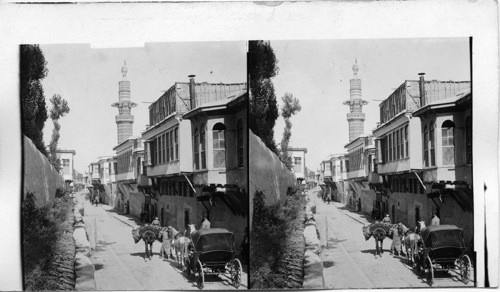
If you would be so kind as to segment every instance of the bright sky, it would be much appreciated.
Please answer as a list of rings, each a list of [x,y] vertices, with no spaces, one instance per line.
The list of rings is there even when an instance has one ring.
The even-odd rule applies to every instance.
[[[348,123],[346,118],[349,108],[341,103],[349,98],[350,81],[353,77],[352,66],[356,58],[359,66],[358,76],[362,81],[362,98],[370,102],[362,108],[366,116],[364,127],[366,134],[373,130],[379,120],[379,104],[406,80],[418,80],[418,73],[424,72],[426,80],[441,80],[470,81],[469,38],[442,38],[436,39],[324,40],[286,41],[270,41],[278,60],[279,74],[273,79],[277,100],[282,104],[281,97],[288,91],[300,100],[302,111],[291,118],[292,132],[290,147],[307,147],[306,167],[314,171],[318,170],[320,162],[330,154],[344,152],[344,146],[348,141]],[[275,127],[275,142],[280,143],[285,123],[280,116]]]
[[[246,62],[247,42],[210,42],[160,43],[148,44],[140,48],[119,48],[93,49],[89,44],[67,45],[41,45],[49,72],[43,83],[47,106],[51,107],[49,99],[56,93],[67,99],[71,112],[60,120],[61,132],[58,148],[76,150],[75,169],[80,172],[86,171],[90,162],[97,160],[100,156],[115,155],[113,149],[117,144],[117,126],[114,119],[119,109],[111,107],[111,104],[118,101],[118,82],[122,79],[121,68],[125,59],[128,69],[127,78],[131,83],[131,99],[139,105],[131,110],[135,120],[133,127],[135,135],[139,136],[149,122],[148,106],[158,98],[176,82],[187,82],[189,74],[196,74],[195,82],[218,82],[229,83],[246,82]],[[49,145],[53,128],[50,118],[45,122],[44,135],[45,144]]]

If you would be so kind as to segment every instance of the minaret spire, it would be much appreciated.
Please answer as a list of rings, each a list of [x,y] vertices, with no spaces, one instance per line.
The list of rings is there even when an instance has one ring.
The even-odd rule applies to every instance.
[[[119,115],[115,116],[115,120],[117,125],[118,144],[120,144],[124,141],[129,138],[133,135],[133,127],[134,117],[131,113],[131,108],[137,106],[137,103],[131,102],[130,91],[130,81],[126,81],[126,76],[128,69],[126,66],[126,62],[124,59],[124,64],[121,70],[123,80],[119,81],[119,101],[112,104],[113,107],[117,107],[119,111]]]
[[[364,125],[365,115],[362,111],[362,106],[367,104],[368,102],[362,99],[361,83],[361,79],[358,78],[359,65],[357,63],[357,59],[355,59],[355,62],[352,67],[353,73],[353,77],[350,81],[350,96],[349,100],[343,102],[344,105],[349,105],[350,109],[350,113],[347,114],[347,118],[349,125],[349,143],[355,139],[359,136],[364,133]]]

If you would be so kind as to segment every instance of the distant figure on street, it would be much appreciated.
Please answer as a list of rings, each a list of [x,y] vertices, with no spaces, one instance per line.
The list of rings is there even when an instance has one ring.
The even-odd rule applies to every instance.
[[[160,227],[160,222],[158,218],[159,217],[154,217],[156,218],[152,221],[151,225],[153,226],[157,226]]]
[[[207,217],[207,215],[205,215],[204,214],[203,219],[200,229],[206,229],[210,228],[210,222]]]
[[[94,197],[94,202],[95,206],[98,206],[99,202],[99,197],[97,196]]]
[[[330,203],[332,198],[331,197],[331,193],[328,193],[327,196],[327,201],[329,205]]]
[[[382,223],[388,223],[390,224],[391,222],[391,218],[390,220],[389,214],[386,214],[384,218],[382,219]]]
[[[432,215],[431,223],[430,224],[431,226],[436,225],[440,225],[440,220],[438,216],[437,217],[436,213],[433,212]]]

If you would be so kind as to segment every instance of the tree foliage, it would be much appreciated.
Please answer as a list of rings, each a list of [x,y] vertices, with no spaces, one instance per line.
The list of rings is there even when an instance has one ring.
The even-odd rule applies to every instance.
[[[282,96],[283,105],[281,109],[281,115],[285,121],[285,126],[281,143],[281,147],[280,160],[286,165],[288,169],[292,169],[293,164],[291,158],[288,154],[288,149],[289,143],[291,136],[291,132],[292,124],[290,118],[301,110],[301,106],[299,100],[290,93],[285,93],[283,97]]]
[[[277,153],[276,145],[274,139],[274,127],[279,114],[272,78],[277,75],[279,69],[277,65],[277,60],[269,41],[249,41],[248,64],[248,70],[251,96],[249,104],[249,126],[253,133],[262,139],[268,148]]]
[[[22,128],[23,134],[30,138],[39,151],[46,155],[45,145],[43,139],[43,130],[45,122],[48,118],[43,88],[41,82],[42,79],[46,77],[48,71],[46,67],[46,63],[42,50],[36,45],[22,45],[20,48],[20,86],[21,96],[22,118],[23,119]]]
[[[67,101],[63,99],[60,95],[54,94],[50,101],[52,106],[50,110],[50,116],[53,122],[54,127],[49,148],[49,161],[55,168],[58,172],[61,168],[61,164],[59,159],[56,153],[58,143],[60,136],[60,128],[59,119],[65,115],[70,111]]]

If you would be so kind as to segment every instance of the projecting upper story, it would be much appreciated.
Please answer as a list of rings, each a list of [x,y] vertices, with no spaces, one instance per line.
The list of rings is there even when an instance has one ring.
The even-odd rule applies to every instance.
[[[369,173],[374,172],[375,145],[374,140],[372,135],[363,134],[358,137],[344,146],[347,150],[348,162],[347,179],[355,179],[360,178],[364,179],[368,177]]]
[[[190,75],[190,82],[177,82],[172,86],[157,100],[149,106],[149,127],[153,127],[161,122],[165,119],[176,114],[183,114],[204,104],[226,99],[238,92],[246,89],[247,83],[232,83],[228,84],[220,83],[209,83],[205,82],[199,83],[194,83],[194,75]]]
[[[469,81],[425,81],[422,74],[419,81],[411,80],[407,80],[400,85],[393,93],[380,104],[380,123],[372,133],[376,138],[376,142],[378,162],[378,173],[385,174],[415,170],[421,170],[423,167],[422,132],[421,119],[416,118],[412,118],[412,113],[429,104],[432,104],[438,101],[449,99],[462,92],[469,90],[471,85]],[[427,143],[434,145],[434,138]]]
[[[186,113],[192,111],[200,107],[218,102],[224,102],[239,92],[246,91],[246,83],[233,83],[229,84],[217,83],[194,83],[194,75],[190,75],[190,82],[177,82],[149,107],[150,113],[150,124],[146,130],[141,134],[145,142],[145,159],[147,167],[147,177],[153,176],[174,175],[183,172],[193,172],[193,154],[192,156],[193,143],[191,131],[191,120],[182,117]]]

